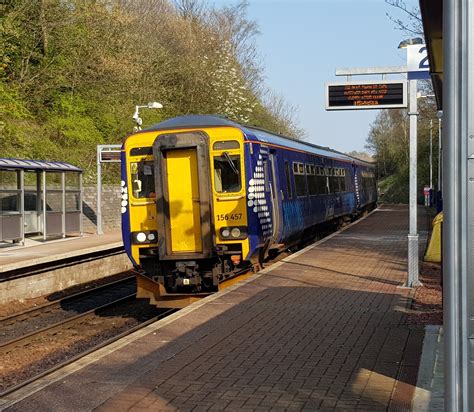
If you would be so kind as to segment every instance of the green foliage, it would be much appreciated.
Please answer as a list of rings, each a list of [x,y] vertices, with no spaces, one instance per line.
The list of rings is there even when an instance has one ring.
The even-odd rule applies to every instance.
[[[347,153],[348,155],[356,158],[362,160],[369,162],[374,162],[374,158],[368,153],[364,151],[357,151],[355,150]]]
[[[5,82],[0,81],[0,120],[5,123],[7,119],[25,119],[31,117],[31,116],[26,106],[17,90],[16,91],[13,87],[9,87]]]
[[[409,122],[407,110],[390,109],[381,111],[372,125],[367,142],[367,147],[373,154],[374,159],[377,163],[380,178],[379,187],[384,194],[381,200],[398,203],[407,203],[409,190]],[[430,98],[420,98],[418,102],[418,155],[417,159],[418,163],[418,184],[417,191],[420,203],[423,198],[423,187],[430,185],[430,132],[432,136],[433,172],[433,187],[437,188],[438,148],[438,120],[436,116],[436,108],[434,100]],[[424,94],[431,94],[429,85],[422,85]]]
[[[389,203],[408,203],[408,178],[409,176],[407,167],[397,173],[386,177],[378,182],[379,193],[381,201]]]
[[[125,1],[121,0],[10,0],[1,5],[0,32],[0,132],[1,156],[68,161],[86,169],[86,181],[94,178],[96,144],[119,143],[133,128],[131,117],[135,105],[159,100],[165,109],[141,112],[145,126],[178,115],[196,113],[224,114],[233,119],[297,136],[301,134],[295,125],[292,111],[281,101],[267,98],[255,49],[256,24],[246,17],[247,2],[243,1],[235,5],[218,8],[199,2],[156,0]]]

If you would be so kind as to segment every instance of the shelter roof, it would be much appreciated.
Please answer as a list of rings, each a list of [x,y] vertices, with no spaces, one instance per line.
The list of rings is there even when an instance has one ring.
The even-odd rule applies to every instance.
[[[443,68],[443,0],[419,0],[425,38],[430,66],[430,72],[437,102],[438,108],[442,110]]]
[[[22,169],[25,170],[46,171],[67,172],[82,172],[82,169],[68,163],[62,162],[54,162],[48,161],[32,160],[9,158],[0,158],[0,170]]]

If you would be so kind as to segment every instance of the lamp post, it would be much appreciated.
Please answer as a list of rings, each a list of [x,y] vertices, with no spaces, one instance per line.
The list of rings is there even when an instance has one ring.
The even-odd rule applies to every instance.
[[[134,132],[141,130],[142,120],[140,116],[139,115],[139,109],[143,108],[154,109],[159,109],[163,108],[163,104],[156,102],[150,102],[146,105],[136,105],[135,107],[135,111],[132,117],[133,120],[135,121],[136,125],[134,128]]]
[[[430,119],[430,152],[429,156],[430,176],[430,189],[433,190],[433,166],[433,148],[432,144],[433,130],[433,121],[434,120]]]
[[[429,183],[430,190],[434,190],[433,183],[433,121],[434,120],[430,119],[430,142],[429,163],[429,167],[430,185]],[[419,91],[417,94],[417,98],[424,98],[435,97],[435,95],[434,94],[422,95]],[[430,205],[431,203],[431,195],[430,197]],[[439,161],[438,164],[439,166]]]
[[[408,248],[408,279],[406,287],[415,287],[420,285],[419,278],[419,259],[418,242],[419,238],[417,230],[417,119],[418,115],[417,102],[417,79],[409,79],[409,108],[408,112],[410,129],[409,171],[409,221]],[[407,48],[411,46],[422,44],[423,40],[420,38],[413,38],[402,41],[397,48]]]
[[[438,194],[439,196],[442,191],[442,141],[441,137],[442,127],[442,119],[443,113],[440,109],[437,113],[438,123]]]

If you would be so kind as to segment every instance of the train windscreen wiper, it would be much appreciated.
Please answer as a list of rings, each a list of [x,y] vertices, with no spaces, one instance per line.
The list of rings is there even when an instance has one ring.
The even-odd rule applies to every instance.
[[[234,164],[228,152],[224,151],[226,152],[223,152],[223,155],[227,161],[231,168],[233,172],[237,175],[239,175],[239,171],[235,165]]]

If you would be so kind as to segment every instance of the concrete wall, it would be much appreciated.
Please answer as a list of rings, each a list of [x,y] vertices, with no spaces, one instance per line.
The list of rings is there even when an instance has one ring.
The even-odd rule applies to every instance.
[[[0,302],[1,304],[44,296],[79,284],[84,283],[130,270],[132,266],[126,254],[122,252],[107,256],[91,258],[86,256],[76,262],[57,266],[42,272],[2,282],[2,286],[0,289]]]
[[[115,186],[102,186],[102,214],[103,230],[119,228],[121,227],[121,200],[120,185]],[[95,186],[91,187],[83,187],[83,210],[84,214],[83,219],[83,231],[87,233],[95,233],[96,231],[97,218],[96,213],[97,212],[96,201],[97,194]]]

